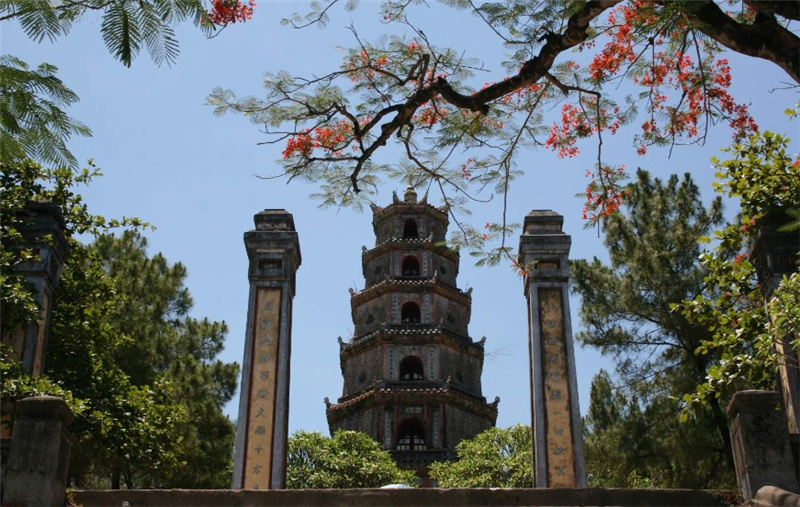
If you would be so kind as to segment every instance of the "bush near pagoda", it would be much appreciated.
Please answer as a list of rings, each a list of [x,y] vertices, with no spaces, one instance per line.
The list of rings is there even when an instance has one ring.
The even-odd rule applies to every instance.
[[[532,434],[530,426],[518,425],[504,429],[493,427],[469,439],[462,440],[456,447],[457,460],[453,461],[433,463],[430,468],[430,477],[437,481],[439,487],[448,488],[533,488]]]
[[[180,264],[171,265],[162,255],[148,256],[146,239],[136,230],[127,230],[115,237],[108,232],[119,225],[142,226],[138,219],[110,220],[91,214],[76,189],[100,174],[94,170],[75,173],[68,169],[48,170],[30,161],[2,164],[2,255],[0,259],[2,290],[3,333],[36,316],[36,308],[25,282],[14,267],[35,253],[12,247],[19,238],[14,211],[32,200],[46,199],[55,202],[64,214],[70,247],[54,302],[44,377],[30,378],[3,348],[2,400],[6,403],[29,395],[48,394],[65,397],[77,416],[70,429],[76,438],[69,469],[69,482],[76,487],[229,487],[234,427],[221,408],[234,394],[238,365],[216,360],[224,342],[225,324],[188,317],[192,301],[184,284],[186,269]],[[96,237],[88,246],[77,241],[78,235],[87,233]]]
[[[368,435],[360,432],[337,430],[332,437],[326,437],[317,432],[298,431],[288,439],[287,472],[286,486],[290,489],[377,488],[392,484],[416,485],[417,480],[413,471],[400,470],[390,454]]]

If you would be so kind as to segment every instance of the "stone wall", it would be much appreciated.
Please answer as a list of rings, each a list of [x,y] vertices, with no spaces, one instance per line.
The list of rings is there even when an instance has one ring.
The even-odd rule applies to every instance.
[[[492,423],[486,419],[452,405],[445,406],[445,446],[450,447],[452,443],[457,443],[465,439],[471,438],[491,427]]]
[[[531,506],[608,506],[631,507],[705,507],[725,505],[715,493],[706,491],[674,490],[567,489],[346,489],[339,490],[207,491],[178,490],[74,491],[72,495],[75,502],[86,507],[118,507],[123,504],[138,507],[173,506],[240,507],[259,506],[358,507],[461,506],[465,507],[495,505],[514,507]]]
[[[448,377],[453,385],[478,396],[482,395],[481,390],[481,381],[482,363],[479,358],[451,348],[443,345],[439,350],[440,358],[441,378],[445,381]]]
[[[343,392],[343,396],[351,395],[362,391],[376,382],[386,378],[386,374],[383,367],[384,362],[383,357],[383,346],[379,344],[359,354],[350,357],[343,363],[342,370],[344,379]]]
[[[330,425],[331,431],[342,430],[360,431],[369,435],[374,435],[378,434],[379,422],[379,414],[380,408],[371,408],[349,416]]]
[[[463,304],[438,294],[434,294],[432,304],[430,321],[433,323],[443,323],[445,327],[463,336],[468,336],[468,326],[470,319],[470,309]]]

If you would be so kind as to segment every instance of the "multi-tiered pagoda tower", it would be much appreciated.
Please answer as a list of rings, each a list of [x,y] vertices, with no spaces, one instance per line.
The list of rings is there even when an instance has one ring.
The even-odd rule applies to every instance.
[[[355,430],[367,433],[389,450],[402,468],[415,469],[426,484],[429,463],[453,458],[456,444],[493,426],[496,422],[498,398],[488,404],[482,394],[481,385],[485,337],[475,343],[468,334],[471,306],[471,290],[461,291],[456,284],[459,262],[458,253],[444,246],[448,220],[446,212],[427,203],[425,197],[418,203],[416,194],[410,187],[401,202],[395,195],[393,204],[383,208],[373,207],[373,221],[376,243],[373,249],[363,248],[362,259],[365,288],[359,292],[351,291],[351,305],[355,331],[351,342],[340,341],[340,357],[344,383],[343,394],[336,404],[328,403],[327,416],[331,432],[338,429]]]

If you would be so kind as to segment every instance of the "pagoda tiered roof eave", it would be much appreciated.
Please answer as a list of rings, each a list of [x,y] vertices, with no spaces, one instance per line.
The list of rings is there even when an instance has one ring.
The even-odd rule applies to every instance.
[[[425,199],[421,201],[415,201],[411,202],[398,200],[384,207],[379,207],[375,204],[372,208],[373,212],[373,222],[383,216],[388,214],[398,208],[423,208],[427,211],[432,211],[442,216],[447,220],[448,216],[446,207],[438,207],[427,203]]]
[[[403,382],[391,382],[391,387],[387,387],[388,382],[379,382],[363,391],[352,395],[340,398],[338,403],[329,405],[326,411],[327,419],[331,422],[339,420],[347,416],[351,413],[378,406],[397,404],[406,404],[410,405],[429,402],[436,399],[462,408],[490,419],[493,425],[496,420],[499,398],[495,398],[495,402],[487,403],[485,397],[476,395],[446,382],[438,382],[436,386],[416,388],[413,382],[408,382],[408,387],[402,386]]]
[[[401,290],[431,288],[435,292],[448,298],[463,304],[469,307],[471,303],[471,289],[466,292],[462,291],[456,287],[440,282],[435,276],[431,278],[410,279],[394,278],[396,279],[388,278],[358,292],[353,292],[351,298],[351,305],[356,306],[378,296],[394,291]]]
[[[430,325],[426,327],[419,325],[398,324],[380,328],[358,337],[354,337],[352,341],[348,343],[341,342],[340,353],[348,355],[381,343],[389,341],[394,337],[401,336],[411,338],[418,337],[422,340],[429,340],[438,336],[460,348],[466,347],[466,350],[472,350],[472,355],[483,357],[485,338],[475,341],[468,337],[455,332],[440,325]]]
[[[394,246],[411,246],[422,247],[434,251],[444,257],[456,262],[459,260],[460,256],[459,252],[446,246],[443,242],[434,242],[430,237],[422,238],[414,238],[390,237],[373,247],[362,251],[362,262],[367,262],[379,256],[389,250]]]

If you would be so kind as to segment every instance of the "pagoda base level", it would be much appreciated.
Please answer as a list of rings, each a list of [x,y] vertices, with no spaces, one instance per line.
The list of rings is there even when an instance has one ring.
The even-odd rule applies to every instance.
[[[451,461],[455,459],[455,453],[447,449],[425,449],[421,450],[399,451],[395,450],[389,452],[400,469],[414,471],[419,480],[418,487],[427,488],[437,487],[436,483],[429,475],[429,468],[431,464],[436,462]]]
[[[393,450],[389,452],[393,457],[399,468],[409,470],[417,470],[423,468],[428,468],[431,463],[445,461],[450,461],[455,459],[455,453],[447,449],[428,449],[424,450],[402,451]]]

